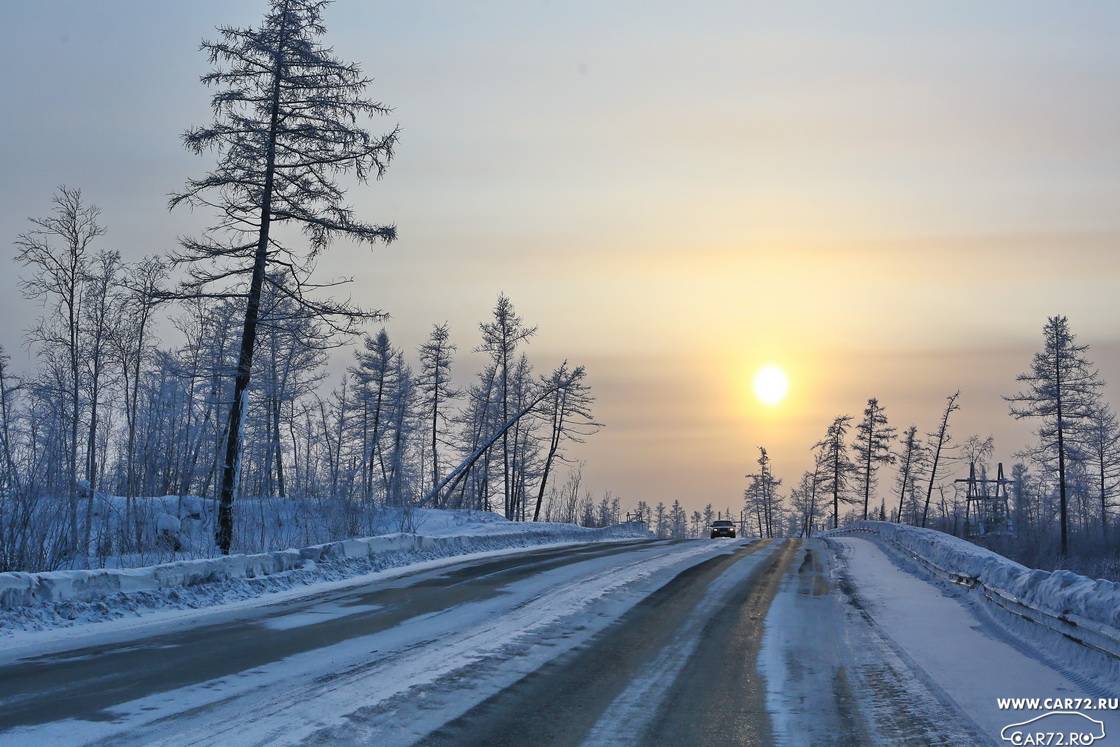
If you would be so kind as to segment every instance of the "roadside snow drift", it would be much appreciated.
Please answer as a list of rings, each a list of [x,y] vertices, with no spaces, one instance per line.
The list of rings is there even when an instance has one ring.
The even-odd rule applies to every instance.
[[[1050,571],[1031,569],[991,551],[962,539],[933,530],[878,521],[857,521],[851,526],[834,532],[839,535],[849,532],[871,534],[917,558],[958,583],[973,587],[978,586],[997,598],[996,603],[1006,602],[1039,612],[1105,639],[1115,655],[1120,648],[1120,583],[1104,580],[1095,580],[1066,570]]]
[[[597,529],[566,524],[510,522],[490,513],[426,510],[422,527],[426,533],[397,533],[325,543],[297,549],[171,562],[139,568],[55,571],[39,573],[0,572],[0,628],[50,627],[74,619],[101,619],[158,607],[200,607],[323,580],[333,580],[433,559],[558,543],[575,543],[647,538],[651,535],[642,524],[632,523]]]

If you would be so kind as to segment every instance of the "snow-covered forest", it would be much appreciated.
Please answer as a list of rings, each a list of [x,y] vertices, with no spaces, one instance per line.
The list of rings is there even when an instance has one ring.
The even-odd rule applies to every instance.
[[[206,171],[172,196],[169,208],[191,209],[213,216],[202,235],[180,238],[178,248],[129,263],[104,235],[112,222],[78,186],[62,186],[15,238],[15,261],[28,302],[40,305],[41,317],[25,338],[39,365],[34,371],[13,370],[9,355],[0,350],[0,571],[145,564],[177,556],[267,550],[383,530],[385,506],[396,516],[414,507],[492,510],[516,520],[556,520],[603,526],[621,520],[618,500],[598,504],[581,488],[578,470],[566,483],[568,448],[598,430],[585,369],[561,360],[547,372],[535,370],[524,350],[538,332],[502,294],[472,336],[454,337],[448,323],[436,323],[418,350],[402,350],[380,326],[384,313],[341,299],[345,280],[318,277],[314,263],[338,239],[361,246],[391,243],[396,227],[363,222],[344,201],[347,190],[386,173],[397,143],[398,127],[376,134],[367,129],[392,110],[368,97],[371,82],[357,65],[337,59],[323,38],[322,1],[274,1],[258,29],[221,28],[202,48],[213,68],[201,80],[212,92],[212,123],[184,131],[183,144],[206,161]],[[460,349],[483,353],[486,363],[466,387],[456,367]],[[341,377],[327,371],[328,351],[352,348],[352,362]]]

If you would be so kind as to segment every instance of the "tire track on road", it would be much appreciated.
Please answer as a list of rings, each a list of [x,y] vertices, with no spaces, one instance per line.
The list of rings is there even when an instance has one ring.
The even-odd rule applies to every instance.
[[[730,554],[717,556],[689,568],[642,601],[585,646],[562,656],[485,701],[420,741],[427,745],[575,745],[581,743],[610,703],[629,685],[638,671],[669,643],[708,591],[710,584],[735,563],[769,545],[759,541]]]
[[[239,674],[295,655],[328,647],[335,643],[393,628],[417,617],[435,614],[459,605],[496,597],[506,585],[558,568],[593,559],[634,552],[651,547],[654,543],[641,542],[546,549],[481,561],[473,561],[258,608],[250,616],[112,644],[84,647],[24,659],[0,668],[0,733],[9,728],[44,724],[66,718],[93,720],[112,718],[112,708],[136,699]],[[318,622],[278,628],[269,627],[269,622],[313,610],[326,604],[343,611]]]
[[[637,742],[643,744],[669,744],[679,747],[691,745],[720,746],[771,745],[773,741],[766,705],[766,688],[757,666],[763,638],[763,621],[785,573],[797,553],[799,542],[792,539],[757,569],[748,582],[739,584],[701,632],[702,643],[677,677],[664,700],[665,704]]]

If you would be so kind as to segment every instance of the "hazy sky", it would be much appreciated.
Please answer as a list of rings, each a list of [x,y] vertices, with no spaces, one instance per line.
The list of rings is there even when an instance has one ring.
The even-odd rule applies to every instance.
[[[320,268],[326,276],[353,274],[355,298],[393,314],[389,329],[396,342],[412,350],[433,322],[450,320],[464,373],[478,370],[477,325],[502,289],[540,330],[529,351],[542,370],[564,357],[588,365],[605,429],[582,453],[591,487],[637,498],[737,505],[758,444],[766,444],[788,485],[807,464],[807,451],[836,413],[858,414],[867,396],[880,396],[893,423],[931,429],[947,392],[963,390],[958,435],[995,433],[998,457],[1009,461],[1029,430],[1011,422],[999,397],[1028,362],[1047,314],[1066,313],[1110,381],[1120,384],[1120,211],[1120,4],[1067,2],[793,3],[699,2],[339,2],[326,15],[330,38],[342,58],[359,60],[376,81],[373,95],[397,109],[380,127],[403,126],[398,157],[384,181],[350,192],[364,219],[398,224],[400,240],[372,253],[340,243]],[[0,121],[0,227],[10,243],[30,215],[45,213],[56,184],[79,185],[104,211],[108,245],[132,258],[173,247],[176,236],[196,230],[206,216],[166,211],[166,195],[211,163],[181,149],[178,133],[208,119],[207,92],[196,81],[208,66],[196,47],[215,25],[255,23],[264,2],[24,2],[0,1],[6,34],[0,53],[7,91]],[[11,258],[0,264],[0,340],[23,369],[31,365],[19,339],[37,310],[20,296]],[[768,360],[787,368],[793,382],[785,404],[766,411],[750,395],[751,375]]]

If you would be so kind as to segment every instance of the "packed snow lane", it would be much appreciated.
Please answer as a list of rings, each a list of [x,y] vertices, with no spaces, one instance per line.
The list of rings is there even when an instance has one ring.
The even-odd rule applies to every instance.
[[[357,719],[355,712],[492,659],[513,657],[509,648],[534,637],[540,662],[575,644],[601,627],[688,567],[731,552],[739,543],[638,542],[533,551],[489,560],[476,560],[366,585],[248,609],[210,623],[202,616],[193,628],[87,647],[76,630],[72,649],[24,657],[0,666],[0,742],[11,744],[77,743],[103,740],[114,743],[288,743]],[[489,694],[483,681],[463,696],[462,709]],[[564,632],[554,640],[545,640],[553,630]],[[556,624],[574,617],[582,624]]]
[[[769,745],[763,689],[757,678],[754,659],[761,641],[761,618],[796,550],[796,542],[777,541],[754,544],[694,566],[639,603],[586,646],[559,657],[427,737],[425,745],[642,744]],[[524,714],[532,714],[531,727]]]

